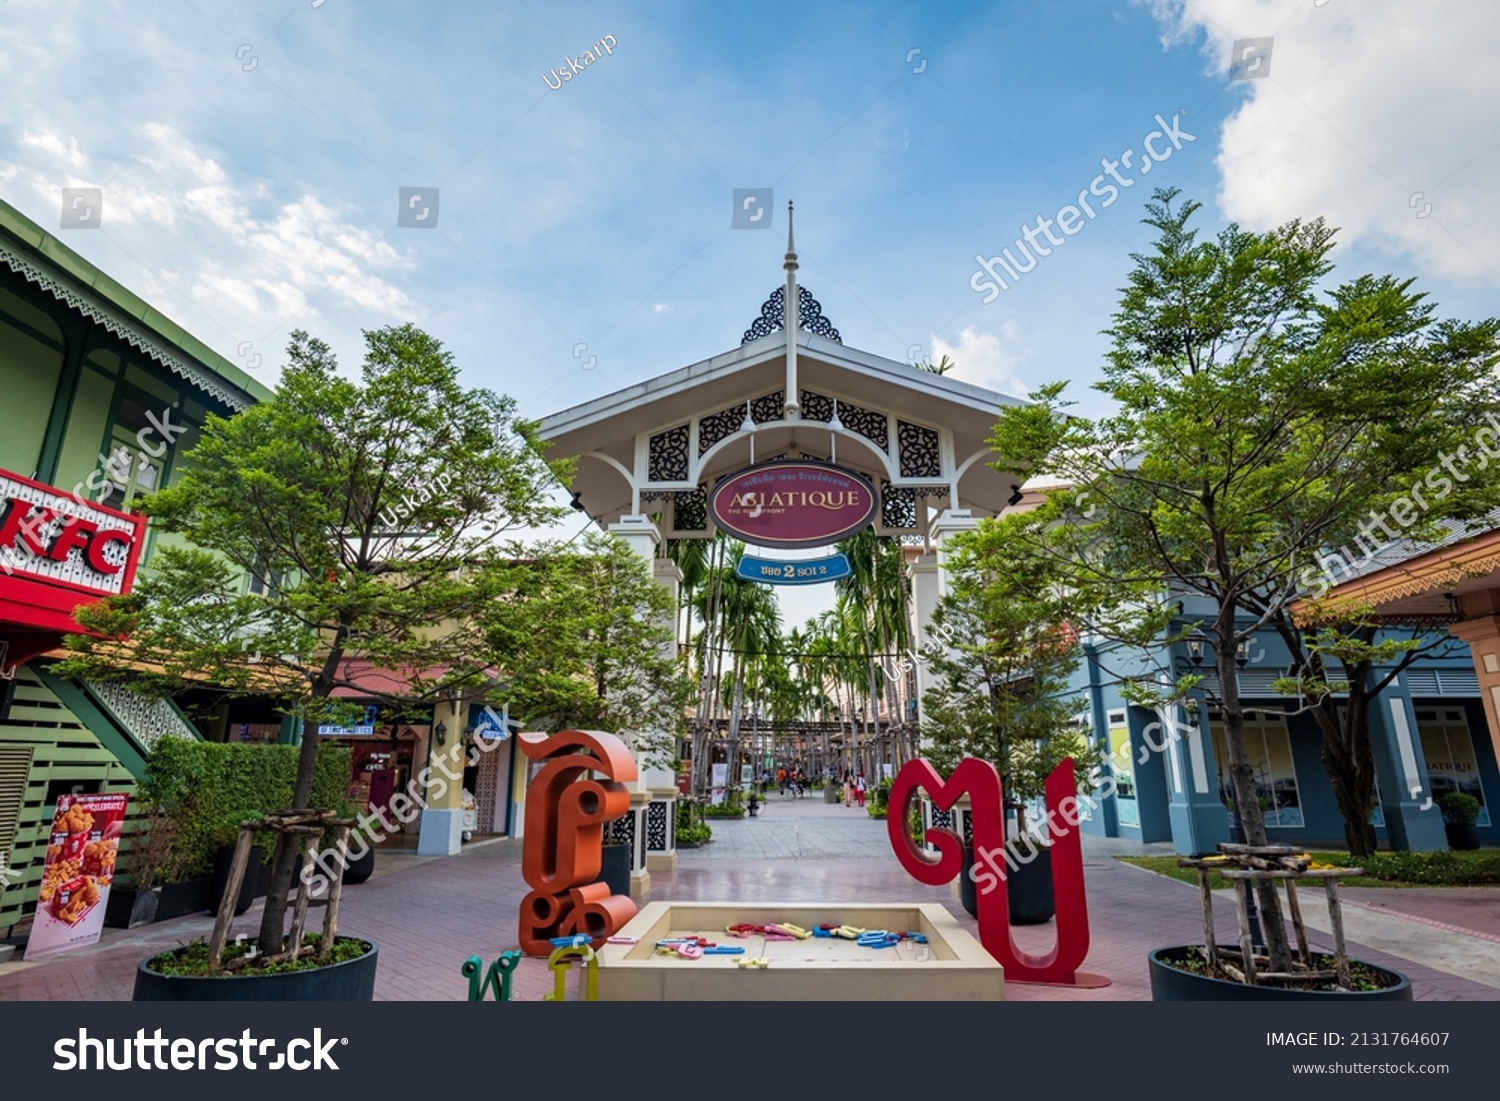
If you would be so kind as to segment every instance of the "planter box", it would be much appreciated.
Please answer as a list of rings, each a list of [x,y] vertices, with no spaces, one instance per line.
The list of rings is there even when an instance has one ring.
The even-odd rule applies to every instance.
[[[1481,841],[1477,824],[1469,823],[1445,823],[1445,831],[1446,839],[1450,849],[1457,851],[1474,851],[1480,849]]]
[[[207,910],[211,879],[204,877],[180,883],[163,885],[143,891],[113,886],[107,903],[104,925],[111,928],[131,928]]]
[[[378,954],[378,945],[366,940],[370,950],[358,958],[324,967],[268,975],[197,977],[168,976],[148,968],[149,959],[138,964],[132,1001],[217,1001],[221,1002],[314,1001],[373,1001]],[[365,938],[338,937],[339,941]]]
[[[620,930],[619,935],[640,937],[635,945],[607,944],[598,952],[598,994],[600,1001],[998,1001],[1004,998],[1003,969],[956,920],[938,904],[772,903],[705,903],[651,902]],[[846,923],[864,928],[920,932],[929,943],[882,949],[864,948],[840,937],[768,942],[761,936],[738,939],[724,935],[725,926],[740,923],[763,924],[786,921],[810,930],[820,924]],[[744,946],[745,956],[708,956],[692,961],[655,955],[655,942],[668,936],[704,935],[722,945]],[[740,968],[736,961],[746,957],[769,959],[768,968]]]
[[[1372,991],[1328,991],[1294,990],[1265,986],[1252,986],[1178,970],[1162,961],[1161,957],[1195,951],[1195,946],[1178,946],[1157,949],[1148,956],[1153,1001],[1314,1001],[1341,1000],[1351,1002],[1386,1001],[1413,1001],[1413,994],[1409,979],[1404,975],[1360,961],[1354,961],[1399,981],[1394,986]]]

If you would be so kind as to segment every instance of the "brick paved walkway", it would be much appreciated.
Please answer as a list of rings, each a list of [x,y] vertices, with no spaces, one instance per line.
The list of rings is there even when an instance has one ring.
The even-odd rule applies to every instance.
[[[341,930],[375,939],[381,950],[376,997],[385,1000],[462,1000],[468,987],[458,970],[471,953],[491,960],[514,944],[518,907],[527,889],[520,875],[520,843],[506,840],[470,847],[457,856],[439,859],[382,853],[377,876],[346,894],[340,917]],[[688,900],[935,902],[943,904],[973,933],[976,925],[962,909],[951,887],[929,888],[910,879],[884,847],[885,825],[848,808],[822,805],[809,798],[798,802],[773,800],[762,819],[715,823],[716,840],[703,849],[683,852],[677,873],[653,875],[651,898]],[[1145,958],[1151,948],[1202,940],[1197,889],[1112,860],[1106,853],[1120,846],[1089,840],[1084,859],[1094,937],[1084,969],[1113,978],[1112,987],[1074,991],[1010,983],[1007,995],[1014,1000],[1144,1000],[1150,998]],[[129,931],[107,930],[101,944],[47,962],[0,964],[0,1001],[129,999],[137,963],[152,953],[208,935],[213,921],[206,913]],[[1419,1000],[1500,1000],[1500,990],[1356,944],[1359,957],[1400,970],[1412,978]],[[542,961],[524,960],[516,974],[514,992],[519,999],[535,1000],[550,989],[551,977]],[[1051,943],[1051,925],[1016,929],[1016,941],[1025,951],[1042,951]],[[1228,937],[1234,920],[1226,899],[1215,905],[1222,935]],[[255,932],[259,906],[236,922],[236,931]],[[1423,924],[1423,936],[1461,937]],[[843,856],[827,855],[842,845]]]

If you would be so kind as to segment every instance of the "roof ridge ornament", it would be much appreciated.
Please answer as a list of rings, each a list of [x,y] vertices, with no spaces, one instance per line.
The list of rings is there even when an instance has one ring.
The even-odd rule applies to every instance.
[[[743,334],[741,346],[778,332],[786,331],[790,313],[787,305],[789,289],[795,293],[798,330],[842,344],[840,333],[823,314],[821,305],[806,288],[798,285],[795,273],[800,268],[794,238],[793,203],[789,201],[787,247],[783,267],[787,274],[786,286],[775,289],[761,306],[760,315]],[[800,391],[793,385],[788,385],[785,391],[789,399]],[[788,410],[795,412],[795,399],[788,401]],[[789,358],[795,361],[795,351],[789,343]]]

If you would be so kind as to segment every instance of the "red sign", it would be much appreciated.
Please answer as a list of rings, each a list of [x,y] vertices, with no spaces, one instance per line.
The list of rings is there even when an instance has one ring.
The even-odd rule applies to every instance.
[[[106,904],[115,871],[120,837],[129,797],[125,793],[61,796],[54,815],[36,913],[26,949],[26,959],[35,959],[96,942],[101,934]]]
[[[872,521],[878,503],[871,484],[857,474],[829,464],[817,462],[777,462],[747,468],[721,480],[709,496],[709,509],[717,528],[749,543],[767,547],[796,548],[828,545],[865,528]]]
[[[0,637],[10,635],[12,644],[5,664],[14,664],[27,649],[36,654],[52,647],[40,635],[78,632],[72,613],[76,607],[91,598],[129,593],[144,542],[146,522],[142,517],[122,512],[0,469]]]

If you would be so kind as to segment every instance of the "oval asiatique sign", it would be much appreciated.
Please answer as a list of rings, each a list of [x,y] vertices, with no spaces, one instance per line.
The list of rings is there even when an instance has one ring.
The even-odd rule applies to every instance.
[[[746,542],[765,547],[800,548],[828,545],[867,527],[875,515],[877,500],[872,485],[858,474],[827,463],[802,461],[766,463],[738,471],[722,479],[709,495],[708,507],[716,527]]]

